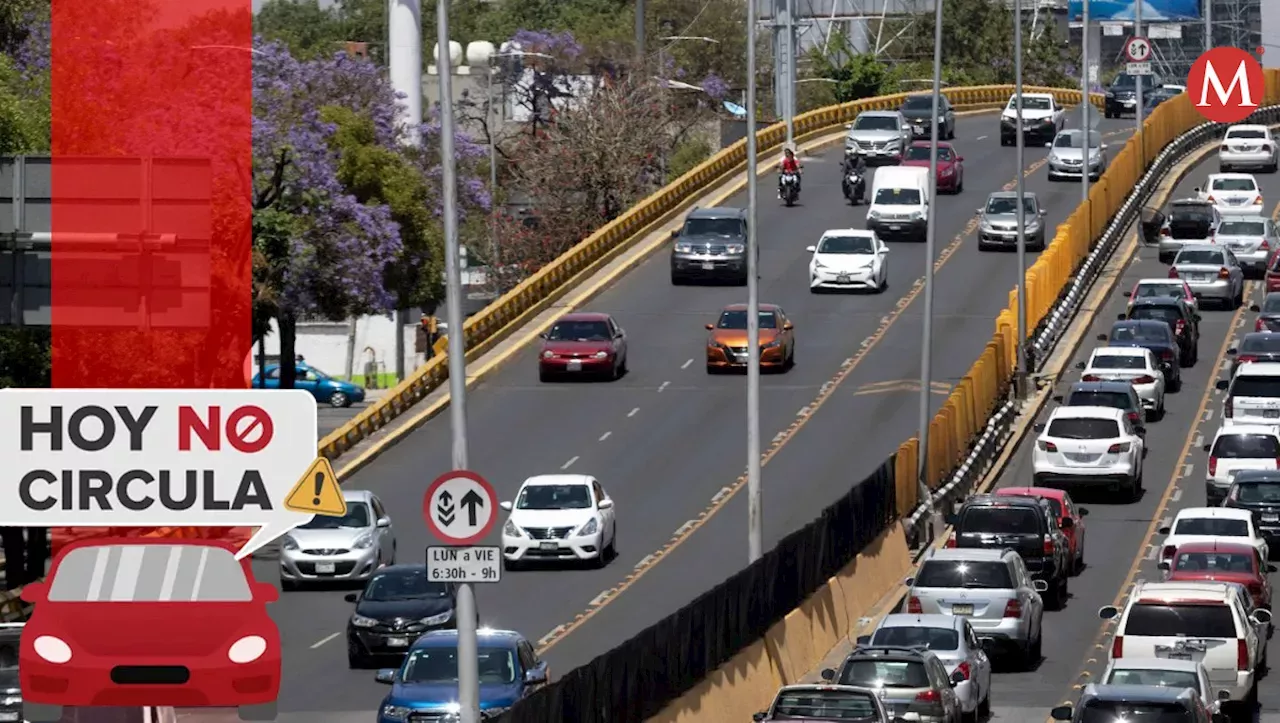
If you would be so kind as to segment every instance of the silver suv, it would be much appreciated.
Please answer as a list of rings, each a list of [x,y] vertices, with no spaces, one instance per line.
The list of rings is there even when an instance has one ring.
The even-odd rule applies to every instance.
[[[990,194],[985,205],[976,210],[979,215],[979,251],[994,247],[1017,248],[1017,196],[1015,192],[998,191]],[[1046,233],[1044,217],[1047,211],[1040,206],[1036,193],[1024,193],[1024,242],[1028,250],[1044,251],[1046,243]]]
[[[888,713],[898,719],[909,719],[925,723],[960,723],[963,713],[961,703],[954,686],[963,679],[959,671],[949,675],[939,658],[925,647],[857,646],[846,658],[839,670],[825,669],[821,674],[824,680],[841,685],[876,689]]]
[[[906,117],[898,111],[867,111],[858,115],[854,122],[846,126],[848,131],[845,144],[845,156],[851,158],[861,155],[869,165],[879,162],[893,164],[900,162],[903,153],[914,137],[912,129]]]
[[[716,281],[727,280],[745,286],[748,278],[746,247],[747,243],[747,220],[745,210],[731,207],[713,207],[709,208],[695,208],[690,212],[681,228],[670,233],[674,242],[670,262],[671,283],[677,285],[696,280]]]
[[[1021,668],[1030,669],[1040,660],[1044,603],[1040,594],[1048,588],[1045,580],[1032,580],[1021,557],[1010,549],[947,548],[932,550],[926,555],[915,576],[905,580],[908,590],[904,613],[962,615],[968,618],[981,643],[989,649],[1010,655]]]

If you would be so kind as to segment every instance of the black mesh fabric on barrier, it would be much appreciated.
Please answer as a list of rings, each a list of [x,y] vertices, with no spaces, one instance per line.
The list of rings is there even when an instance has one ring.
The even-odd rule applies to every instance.
[[[786,537],[758,560],[661,621],[520,702],[498,719],[502,723],[643,723],[767,632],[851,561],[894,521],[896,513],[893,455],[882,466],[823,511],[817,519]]]

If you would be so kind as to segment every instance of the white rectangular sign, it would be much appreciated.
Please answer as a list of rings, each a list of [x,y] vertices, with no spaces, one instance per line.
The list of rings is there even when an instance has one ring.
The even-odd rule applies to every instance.
[[[495,583],[500,581],[502,566],[501,548],[496,546],[457,547],[452,546],[432,546],[427,548],[427,563],[428,579],[434,582],[475,583]]]
[[[1132,62],[1127,63],[1126,70],[1127,74],[1132,75],[1153,75],[1152,64],[1149,62],[1145,62],[1137,63]]]

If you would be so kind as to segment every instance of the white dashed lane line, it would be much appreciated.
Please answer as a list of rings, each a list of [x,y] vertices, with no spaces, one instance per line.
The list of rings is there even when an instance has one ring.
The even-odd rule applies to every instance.
[[[670,385],[670,381],[664,381],[660,386],[658,389],[658,393],[663,391]]]
[[[612,433],[611,431],[608,431],[599,437],[598,441],[603,442],[610,437]]]
[[[338,637],[342,633],[335,632],[327,636],[314,643],[309,647],[312,649],[317,649],[325,644],[330,641]]]
[[[580,456],[574,456],[561,466],[561,470],[566,470],[570,467],[577,461],[579,460]]]
[[[641,408],[637,407],[631,410],[627,415],[628,418],[635,416],[640,410],[640,409]]]
[[[682,370],[687,368],[694,363],[694,359],[691,358],[686,361],[681,367]]]

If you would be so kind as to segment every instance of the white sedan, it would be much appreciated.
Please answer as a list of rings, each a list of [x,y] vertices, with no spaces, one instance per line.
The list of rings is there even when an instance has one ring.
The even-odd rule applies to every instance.
[[[1172,562],[1179,546],[1193,542],[1236,542],[1253,546],[1264,561],[1269,559],[1269,549],[1265,538],[1254,524],[1253,513],[1246,509],[1219,507],[1185,508],[1179,512],[1171,525],[1159,529],[1158,533],[1166,536],[1160,547],[1158,567],[1165,569]]]
[[[1166,381],[1158,363],[1149,349],[1138,347],[1101,347],[1094,350],[1089,360],[1078,365],[1082,370],[1081,380],[1085,382],[1116,381],[1131,383],[1145,410],[1154,413],[1154,418],[1158,419],[1164,414]]]
[[[526,562],[590,562],[602,568],[616,554],[616,519],[613,501],[594,477],[578,474],[554,474],[530,477],[523,484],[514,502],[504,501],[500,506],[511,513],[503,527],[501,538],[503,553],[508,568],[514,568]]]
[[[806,250],[813,254],[809,271],[810,288],[813,293],[835,289],[884,291],[888,285],[888,269],[887,256],[890,250],[874,232],[860,229],[826,230],[816,246],[809,246]]]
[[[1244,173],[1217,173],[1209,176],[1204,190],[1201,195],[1216,207],[1221,215],[1246,215],[1259,214],[1264,211],[1264,200],[1254,175]]]

